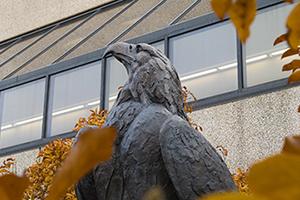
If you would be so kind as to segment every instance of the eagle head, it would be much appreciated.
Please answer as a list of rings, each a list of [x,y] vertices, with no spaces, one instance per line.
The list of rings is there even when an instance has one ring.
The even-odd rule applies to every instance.
[[[130,44],[122,42],[118,42],[108,47],[103,56],[110,54],[122,63],[126,69],[129,77],[122,90],[119,94],[115,106],[125,101],[131,100],[140,102],[144,104],[149,104],[154,103],[161,104],[171,112],[180,116],[185,119],[187,118],[183,108],[183,99],[180,80],[175,69],[169,60],[161,51],[150,45],[144,43],[134,44]]]

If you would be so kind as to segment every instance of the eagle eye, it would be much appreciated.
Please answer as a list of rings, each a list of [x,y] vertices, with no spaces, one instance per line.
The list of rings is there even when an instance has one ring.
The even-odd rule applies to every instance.
[[[136,51],[138,54],[141,50],[142,52],[142,46],[138,44],[137,46],[136,44]]]

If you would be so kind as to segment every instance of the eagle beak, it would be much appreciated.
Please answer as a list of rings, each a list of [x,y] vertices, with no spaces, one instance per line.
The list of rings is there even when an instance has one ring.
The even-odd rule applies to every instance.
[[[135,59],[134,58],[134,54],[132,50],[133,48],[131,44],[126,43],[122,42],[118,42],[107,47],[106,51],[104,52],[103,57],[105,57],[111,54],[114,57],[118,60],[124,65],[127,70],[128,74],[130,74],[131,70],[131,66]]]

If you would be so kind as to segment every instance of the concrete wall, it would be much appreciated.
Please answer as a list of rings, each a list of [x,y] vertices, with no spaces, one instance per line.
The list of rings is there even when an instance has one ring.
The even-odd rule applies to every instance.
[[[29,31],[48,24],[62,19],[76,14],[81,12],[108,2],[113,0],[2,0],[0,6],[0,41],[1,41]]]
[[[3,162],[4,161],[8,158],[14,158],[16,162],[16,163],[12,170],[15,173],[19,175],[21,175],[23,174],[25,169],[26,169],[34,163],[38,154],[39,150],[40,149],[35,149],[27,151],[26,151],[10,155],[2,157],[0,157],[0,162],[1,166]]]
[[[268,156],[279,152],[282,146],[284,137],[288,135],[300,133],[300,114],[296,111],[300,102],[300,86],[288,89],[261,95],[250,98],[212,107],[197,111],[191,114],[194,121],[201,125],[204,130],[203,134],[215,147],[221,145],[229,150],[229,154],[226,159],[226,161],[232,171],[235,171],[237,167],[247,168],[256,161],[264,158]]]

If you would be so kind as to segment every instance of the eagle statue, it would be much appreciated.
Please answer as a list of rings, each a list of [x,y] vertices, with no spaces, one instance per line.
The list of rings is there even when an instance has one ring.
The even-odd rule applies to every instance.
[[[97,166],[88,174],[80,180],[76,186],[76,193],[79,200],[141,200],[146,192],[153,186],[158,186],[164,191],[166,200],[193,200],[209,193],[235,190],[235,186],[228,168],[216,151],[203,135],[190,126],[184,110],[181,84],[177,72],[169,60],[162,52],[150,45],[142,43],[138,44],[131,44],[119,42],[108,47],[104,54],[113,56],[123,64],[127,71],[129,78],[120,92],[103,126],[114,126],[117,131],[117,137],[114,147],[114,152],[110,160]]]

